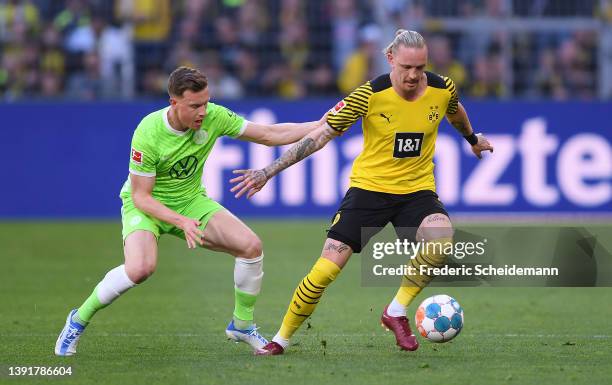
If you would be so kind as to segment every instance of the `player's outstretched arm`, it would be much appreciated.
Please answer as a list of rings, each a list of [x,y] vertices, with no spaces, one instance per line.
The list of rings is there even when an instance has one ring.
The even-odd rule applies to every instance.
[[[251,197],[256,193],[261,190],[268,180],[283,170],[307,157],[322,148],[335,137],[340,134],[330,127],[327,123],[324,123],[304,137],[281,156],[265,168],[258,170],[233,170],[234,174],[241,174],[229,181],[232,183],[237,183],[230,191],[235,193],[235,197],[238,198],[247,193],[247,198]]]
[[[130,173],[130,180],[132,192],[132,199],[136,208],[163,221],[171,224],[183,230],[189,248],[195,248],[198,244],[203,245],[203,232],[198,228],[200,221],[183,216],[167,207],[152,196],[153,188],[155,184],[155,177],[149,177],[136,175]]]
[[[274,146],[294,143],[317,128],[325,124],[327,115],[326,113],[320,120],[316,121],[300,123],[281,123],[269,125],[248,122],[244,132],[239,139],[253,142],[269,146]]]
[[[488,151],[493,152],[493,147],[483,134],[474,134],[473,130],[466,111],[462,104],[459,101],[457,111],[453,114],[447,114],[448,122],[471,144],[473,153],[480,159],[482,159],[482,151]]]

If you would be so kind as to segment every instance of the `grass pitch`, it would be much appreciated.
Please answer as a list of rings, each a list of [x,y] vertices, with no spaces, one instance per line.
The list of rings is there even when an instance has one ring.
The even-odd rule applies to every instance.
[[[287,355],[276,357],[254,357],[246,345],[227,342],[223,331],[233,310],[232,257],[203,250],[188,250],[184,242],[168,236],[161,239],[158,270],[150,279],[98,313],[81,340],[76,357],[54,357],[54,343],[69,310],[79,305],[109,269],[122,263],[120,224],[116,223],[0,223],[0,326],[0,384],[44,383],[101,384],[404,384],[604,384],[612,377],[612,312],[610,288],[428,288],[415,303],[431,294],[445,293],[456,297],[465,310],[466,324],[462,334],[448,344],[434,344],[424,341],[417,352],[399,352],[392,335],[379,327],[379,313],[397,289],[361,287],[359,255],[355,255],[327,293],[311,319],[297,334]],[[324,237],[325,222],[292,222],[248,221],[264,242],[266,256],[264,288],[256,309],[256,319],[266,337],[275,334],[295,286],[318,257]],[[8,366],[72,366],[73,375],[68,378],[8,377]],[[415,302],[408,311],[414,315]]]

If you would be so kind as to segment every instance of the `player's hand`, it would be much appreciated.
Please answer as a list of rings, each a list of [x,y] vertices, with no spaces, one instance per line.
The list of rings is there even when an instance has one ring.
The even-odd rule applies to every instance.
[[[186,241],[187,241],[188,248],[196,248],[198,244],[203,247],[204,243],[203,238],[204,232],[198,227],[202,224],[200,221],[185,217],[180,223],[178,227],[184,231]]]
[[[230,191],[235,194],[235,198],[239,198],[247,192],[247,199],[250,198],[264,187],[268,179],[265,172],[261,170],[246,169],[248,170],[233,170],[234,175],[235,173],[240,175],[230,180],[230,183],[237,183]]]
[[[488,151],[493,152],[493,147],[489,142],[484,135],[479,133],[480,134],[476,134],[478,141],[475,145],[472,146],[472,150],[475,155],[480,159],[482,159],[482,152],[484,151]]]

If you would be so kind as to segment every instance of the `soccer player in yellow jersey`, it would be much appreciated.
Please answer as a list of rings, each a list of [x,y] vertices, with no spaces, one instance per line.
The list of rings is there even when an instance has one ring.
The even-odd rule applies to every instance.
[[[311,132],[273,163],[261,170],[236,170],[238,176],[231,181],[236,184],[232,189],[238,198],[245,193],[250,197],[261,189],[267,181],[282,170],[314,153],[335,137],[341,134],[361,117],[363,126],[364,149],[354,162],[348,190],[333,220],[321,255],[309,273],[296,288],[280,329],[271,342],[256,352],[262,355],[282,354],[289,344],[289,339],[314,310],[325,290],[336,278],[353,253],[359,253],[376,231],[362,232],[365,228],[382,228],[391,221],[399,238],[431,242],[451,242],[453,234],[453,228],[447,212],[435,192],[433,155],[439,123],[444,115],[472,146],[473,153],[480,159],[483,151],[494,151],[492,147],[483,135],[475,135],[465,110],[458,100],[457,91],[452,80],[423,70],[427,64],[427,47],[422,36],[414,31],[399,30],[385,52],[392,72],[380,76],[359,87],[330,110],[326,124]],[[401,286],[389,305],[384,309],[381,318],[382,325],[394,332],[397,343],[402,350],[417,350],[418,343],[410,328],[405,309],[416,296],[431,280],[431,276],[417,274],[403,277]],[[441,247],[430,247],[410,262],[415,265],[440,266],[446,261]]]

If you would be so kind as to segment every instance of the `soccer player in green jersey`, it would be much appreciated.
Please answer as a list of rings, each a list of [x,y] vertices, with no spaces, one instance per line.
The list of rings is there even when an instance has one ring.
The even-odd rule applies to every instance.
[[[155,270],[157,263],[157,240],[163,234],[170,234],[185,239],[189,248],[201,247],[230,254],[235,258],[234,276],[235,302],[233,317],[226,330],[227,337],[235,341],[244,341],[257,350],[268,342],[258,333],[253,320],[254,306],[261,287],[263,275],[263,261],[262,242],[252,230],[218,203],[208,197],[202,183],[203,166],[217,139],[223,135],[270,146],[294,143],[325,121],[266,125],[250,122],[224,107],[211,102],[206,77],[197,70],[180,66],[170,75],[168,83],[170,106],[147,115],[137,127],[133,135],[128,178],[121,191],[124,252],[125,262],[107,273],[80,307],[70,312],[55,347],[55,355],[74,355],[80,336],[96,312],[108,305],[126,291],[147,279]]]

